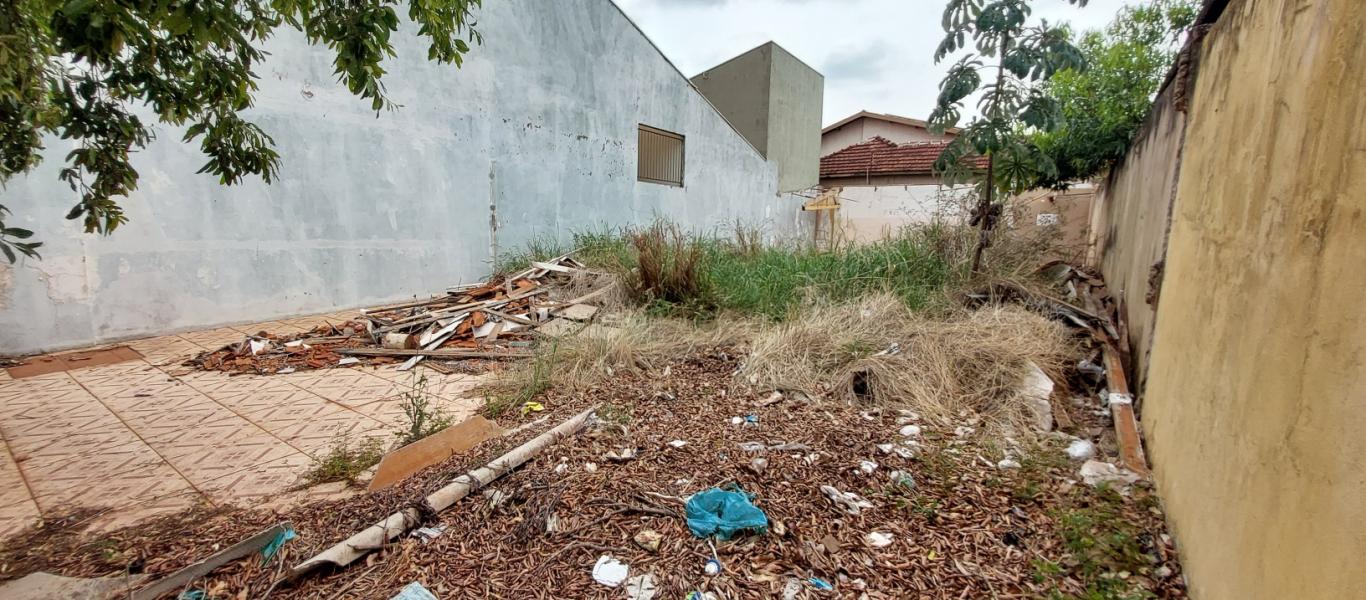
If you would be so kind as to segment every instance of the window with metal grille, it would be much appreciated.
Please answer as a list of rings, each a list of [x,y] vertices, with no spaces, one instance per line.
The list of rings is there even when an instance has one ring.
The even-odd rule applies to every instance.
[[[642,181],[682,187],[683,183],[684,157],[684,137],[678,134],[640,124],[638,130],[638,180]]]

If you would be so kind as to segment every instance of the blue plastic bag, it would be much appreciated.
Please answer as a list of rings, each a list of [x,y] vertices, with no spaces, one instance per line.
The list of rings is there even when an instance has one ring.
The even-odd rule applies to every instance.
[[[689,529],[697,537],[717,536],[724,541],[734,536],[736,532],[747,529],[762,533],[767,530],[768,520],[765,513],[751,502],[751,496],[743,491],[730,491],[712,488],[693,495],[686,503],[686,516]]]

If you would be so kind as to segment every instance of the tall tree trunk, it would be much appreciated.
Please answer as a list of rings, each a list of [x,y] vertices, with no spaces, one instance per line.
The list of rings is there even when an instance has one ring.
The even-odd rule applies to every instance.
[[[984,251],[991,243],[991,232],[995,221],[993,213],[994,187],[994,151],[988,157],[988,165],[986,175],[985,193],[979,202],[977,214],[979,230],[979,238],[974,253],[972,268],[972,274],[976,275],[982,273],[982,263]],[[998,71],[996,83],[998,92],[1004,78],[1004,62],[1010,39],[1008,35],[1003,35],[1000,44],[998,55]],[[989,116],[995,118],[997,110],[998,94],[993,100]]]
[[[994,156],[988,156],[985,192],[979,202],[977,212],[979,231],[979,238],[974,251],[972,266],[972,274],[980,274],[984,251],[990,244],[990,234],[993,222],[991,213],[994,193]]]

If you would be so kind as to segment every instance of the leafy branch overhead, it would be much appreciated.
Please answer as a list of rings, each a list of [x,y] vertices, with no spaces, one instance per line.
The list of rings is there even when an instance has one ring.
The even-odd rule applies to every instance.
[[[978,93],[977,116],[963,126],[935,163],[935,170],[952,183],[977,182],[980,201],[971,221],[982,229],[973,269],[979,270],[981,252],[989,243],[989,234],[999,212],[993,201],[998,193],[1006,195],[1025,191],[1044,174],[1056,174],[1056,168],[1049,156],[1029,141],[1028,133],[1056,129],[1063,121],[1059,103],[1038,86],[1063,71],[1083,72],[1087,65],[1081,52],[1071,43],[1069,30],[1043,21],[1030,25],[1031,8],[1027,0],[948,0],[941,22],[946,34],[933,55],[937,63],[961,51],[968,51],[950,66],[939,88],[936,106],[929,119],[932,130],[941,133],[960,124],[968,97]],[[984,176],[977,167],[983,159],[988,167]],[[1085,0],[1068,0],[1072,4],[1085,5]]]
[[[1070,182],[1094,177],[1124,156],[1149,110],[1154,96],[1176,58],[1183,33],[1193,22],[1199,6],[1195,0],[1155,0],[1150,3],[1120,9],[1115,18],[1104,30],[1087,32],[1080,37],[1079,46],[1089,66],[1085,72],[1064,71],[1049,80],[1043,89],[1060,107],[1064,122],[1056,129],[1036,132],[1031,139],[1057,166],[1056,172],[1042,178],[1036,185],[1063,189]]]
[[[280,160],[271,136],[241,115],[253,104],[259,76],[254,70],[266,56],[264,45],[280,26],[296,29],[312,44],[324,45],[333,52],[335,74],[351,93],[369,100],[373,111],[396,107],[383,86],[383,62],[396,55],[390,38],[400,24],[398,0],[335,2],[316,0],[10,0],[0,5],[0,183],[34,168],[43,158],[43,137],[55,136],[75,142],[58,175],[79,198],[66,217],[82,220],[86,232],[110,233],[127,220],[117,200],[135,190],[140,176],[130,163],[130,153],[146,147],[154,137],[149,125],[133,113],[134,105],[145,105],[161,123],[186,127],[184,141],[197,141],[207,160],[199,172],[214,175],[226,186],[254,175],[269,183],[277,176]],[[483,0],[408,0],[407,15],[428,42],[428,60],[460,66],[472,44],[481,42],[472,13]],[[17,242],[32,235],[27,230],[5,227],[3,217],[9,212],[0,206],[0,248],[12,263],[15,251],[34,257],[39,243]]]

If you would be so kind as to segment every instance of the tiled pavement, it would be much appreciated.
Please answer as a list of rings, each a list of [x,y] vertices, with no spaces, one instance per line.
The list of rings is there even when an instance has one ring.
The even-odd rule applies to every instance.
[[[478,380],[469,376],[439,374],[426,368],[399,373],[394,365],[330,369],[260,377],[193,371],[179,364],[193,354],[240,340],[246,332],[290,333],[308,330],[326,319],[334,322],[355,315],[348,312],[136,340],[127,344],[145,356],[140,360],[19,379],[0,373],[0,538],[37,520],[82,508],[111,509],[100,519],[106,524],[128,523],[152,515],[184,509],[196,503],[251,504],[278,497],[297,484],[302,473],[342,435],[355,442],[371,436],[389,440],[402,419],[399,396],[410,388],[417,373],[428,377],[428,390],[457,421],[475,412],[480,401],[465,397]]]

